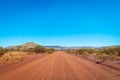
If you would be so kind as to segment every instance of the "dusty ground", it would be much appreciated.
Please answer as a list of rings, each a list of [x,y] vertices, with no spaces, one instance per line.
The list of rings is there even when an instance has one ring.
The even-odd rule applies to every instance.
[[[115,61],[117,60],[112,60],[109,59],[105,60],[105,61],[100,63],[98,66],[99,67],[101,67],[107,70],[111,73],[111,72],[120,76],[120,60]],[[97,59],[94,57],[96,56],[94,56],[90,54],[91,55],[89,55],[86,57],[85,57],[82,55],[75,55],[86,60],[90,62],[90,64],[92,60],[93,63],[97,63],[96,62]],[[73,55],[75,54],[70,54]],[[93,64],[95,65],[97,64]]]
[[[70,55],[66,53],[62,52],[58,51],[60,52],[55,52],[54,54],[42,55],[38,55],[24,61],[19,62],[11,64],[4,65],[0,65],[0,80],[120,80],[120,76],[113,74],[106,70],[99,67],[95,64],[79,57],[73,56],[75,55]]]

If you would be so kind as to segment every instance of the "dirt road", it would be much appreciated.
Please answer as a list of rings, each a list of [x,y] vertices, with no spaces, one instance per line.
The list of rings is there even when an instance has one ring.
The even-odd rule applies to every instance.
[[[35,56],[37,57],[29,60],[28,60],[12,64],[8,65],[0,66],[0,80],[120,80],[120,77],[107,71],[103,69],[98,67],[96,64],[88,62],[87,60],[82,59],[82,58],[67,54],[68,53],[60,52],[61,51],[51,54],[47,55],[40,57],[42,56]]]

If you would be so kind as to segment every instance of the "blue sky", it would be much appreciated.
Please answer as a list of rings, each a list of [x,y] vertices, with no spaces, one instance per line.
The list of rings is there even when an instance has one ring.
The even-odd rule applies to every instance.
[[[32,41],[43,45],[51,45],[72,46],[99,46],[120,45],[120,1],[118,0],[0,0],[0,45],[5,47],[11,45],[15,45]]]

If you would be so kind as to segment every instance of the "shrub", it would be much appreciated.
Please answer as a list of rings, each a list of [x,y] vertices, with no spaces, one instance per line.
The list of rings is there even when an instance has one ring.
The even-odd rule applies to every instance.
[[[102,54],[98,53],[98,55],[97,53],[95,57],[99,59],[100,60],[105,61],[109,56],[108,55],[104,53]]]
[[[109,57],[111,58],[109,59],[114,60],[120,60],[120,57],[118,56],[113,55]]]
[[[4,61],[14,60],[18,60],[23,61],[23,60],[27,55],[29,53],[25,52],[21,52],[13,51],[12,52],[8,52],[6,53],[1,57],[3,61],[6,60]]]
[[[76,50],[68,49],[63,51],[66,51],[64,52],[71,54],[69,53],[74,53],[75,51]]]
[[[6,51],[7,53],[7,49],[5,49],[2,47],[0,47],[0,56],[2,56]]]
[[[40,45],[39,45],[35,47],[34,50],[35,53],[44,53],[46,49],[44,49],[46,48]]]
[[[116,47],[111,47],[103,48],[99,49],[99,53],[104,53],[109,55],[113,55],[120,56],[120,47],[118,47],[114,46]]]
[[[52,53],[56,50],[51,48],[49,49],[44,50],[46,51],[46,52],[51,54]]]
[[[12,57],[7,53],[5,53],[2,57],[3,60],[7,61]]]
[[[96,50],[95,49],[87,48],[81,48],[83,49],[78,49],[76,50],[76,54],[83,54],[83,56],[85,52],[85,56],[87,54],[90,54],[96,52]]]

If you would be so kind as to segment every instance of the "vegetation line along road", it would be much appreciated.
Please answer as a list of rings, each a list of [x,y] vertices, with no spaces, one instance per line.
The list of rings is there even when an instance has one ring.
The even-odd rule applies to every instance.
[[[104,70],[105,69],[100,68],[92,63],[86,61],[86,60],[79,57],[74,56],[60,51],[58,51],[52,54],[47,54],[42,58],[40,57],[44,55],[39,55],[40,58],[35,61],[31,60],[28,64],[20,64],[23,66],[19,67],[19,66],[14,69],[9,67],[9,69],[5,70],[3,70],[6,68],[2,68],[2,72],[0,70],[0,80],[24,80],[22,79],[27,80],[113,80],[120,79],[120,77],[114,74],[110,73],[109,72]],[[17,62],[16,64],[12,64],[12,66],[16,66]],[[28,60],[26,60],[22,62],[24,63]],[[10,65],[6,65],[4,66],[8,66]],[[34,56],[37,57],[39,56]],[[34,57],[33,59],[35,59]]]
[[[76,49],[70,48],[71,49],[62,48],[62,50],[58,50],[54,48],[54,49],[47,46],[47,48],[44,46],[39,45],[33,42],[29,42],[21,45],[7,47],[5,48],[0,47],[0,80],[24,80],[111,80],[120,79],[116,74],[120,75],[120,46],[114,46],[97,48],[93,48],[89,47],[90,48],[85,47],[77,48]],[[109,67],[111,68],[106,67],[105,66],[111,66]],[[89,61],[94,61],[94,63],[92,62]],[[100,66],[103,65],[106,65],[104,66]]]

